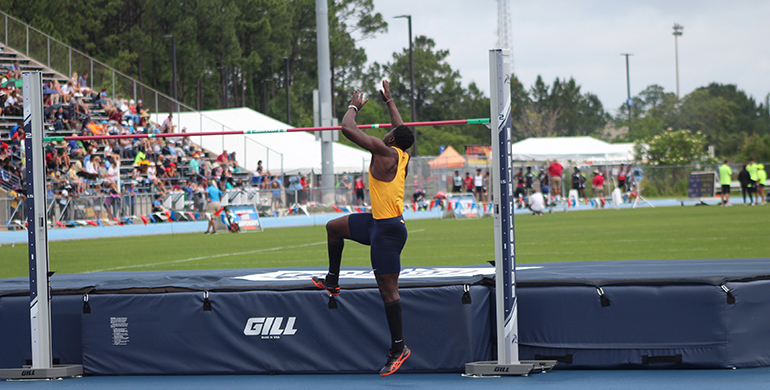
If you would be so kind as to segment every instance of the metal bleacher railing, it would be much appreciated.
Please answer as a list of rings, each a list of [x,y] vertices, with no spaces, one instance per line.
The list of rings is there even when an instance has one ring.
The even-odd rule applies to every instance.
[[[83,53],[4,12],[0,11],[0,36],[6,46],[36,61],[50,69],[69,78],[75,72],[81,75],[85,72],[89,73],[88,83],[90,88],[96,92],[106,87],[113,98],[119,96],[127,99],[142,100],[144,108],[156,114],[165,113],[176,113],[177,129],[187,126],[182,121],[181,113],[195,113],[195,127],[200,127],[201,131],[227,131],[233,129],[211,118],[191,107]],[[257,141],[249,140],[263,149],[265,154],[282,154]],[[249,152],[248,144],[243,140],[244,156]],[[190,115],[185,115],[183,120],[190,121]],[[274,171],[278,171],[277,167],[273,167]],[[163,118],[157,115],[156,119]],[[196,135],[191,133],[192,138]]]

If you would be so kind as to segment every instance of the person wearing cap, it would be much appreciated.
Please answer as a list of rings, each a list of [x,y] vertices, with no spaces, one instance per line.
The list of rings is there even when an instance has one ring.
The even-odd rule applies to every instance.
[[[765,196],[764,189],[766,183],[767,175],[765,168],[763,164],[757,164],[757,200],[758,204],[765,204],[766,200]]]
[[[161,133],[174,133],[175,127],[176,127],[173,123],[173,116],[170,112],[167,117],[162,124],[160,129]]]
[[[723,164],[719,167],[719,171],[721,188],[721,206],[731,206],[729,203],[730,189],[730,185],[732,181],[732,170],[728,164],[729,162],[728,160],[724,160]]]
[[[132,120],[135,125],[137,125],[140,121],[140,116],[137,111],[135,104],[135,101],[132,99],[130,99],[127,107],[128,109],[129,110],[122,115],[128,120]]]
[[[602,209],[605,206],[603,201],[604,195],[604,178],[602,174],[599,170],[595,170],[595,175],[592,182],[594,193],[594,195],[597,199],[596,203],[594,208],[598,208],[601,204]]]

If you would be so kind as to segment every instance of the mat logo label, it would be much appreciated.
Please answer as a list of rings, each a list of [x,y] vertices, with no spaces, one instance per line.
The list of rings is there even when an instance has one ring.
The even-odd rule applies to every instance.
[[[279,339],[283,336],[289,336],[294,335],[297,331],[294,327],[296,321],[296,317],[288,317],[285,327],[282,328],[284,317],[253,317],[248,319],[243,333],[247,336],[261,336],[262,339]]]

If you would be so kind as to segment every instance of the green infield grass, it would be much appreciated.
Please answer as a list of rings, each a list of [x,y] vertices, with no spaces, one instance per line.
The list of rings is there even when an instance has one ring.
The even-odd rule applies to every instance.
[[[720,208],[722,207],[676,207],[589,211],[578,211],[541,216],[519,215],[515,218],[517,263],[576,261],[650,259],[741,258],[770,257],[769,229],[770,206]],[[50,269],[59,273],[77,273],[107,271],[135,271],[320,266],[326,266],[326,242],[324,226],[268,229],[263,232],[231,234],[222,232],[216,235],[192,234],[162,235],[50,242]],[[455,219],[408,221],[409,238],[402,256],[402,266],[439,266],[481,264],[494,259],[493,218],[461,220]],[[0,246],[0,278],[28,276],[27,246],[23,244]],[[369,247],[347,241],[343,258],[343,266],[369,266]]]

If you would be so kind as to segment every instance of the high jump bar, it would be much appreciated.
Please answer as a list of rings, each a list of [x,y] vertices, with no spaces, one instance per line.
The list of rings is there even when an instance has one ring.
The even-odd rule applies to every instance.
[[[107,135],[97,136],[50,136],[44,137],[43,141],[47,142],[54,141],[87,140],[119,139],[126,138],[174,138],[194,136],[225,135],[236,135],[291,132],[312,131],[341,130],[342,126],[328,126],[323,127],[286,128],[278,129],[242,130],[211,132],[185,133],[140,134]],[[487,124],[491,122],[489,118],[437,121],[415,122],[404,123],[405,126],[411,127],[473,124]],[[358,129],[381,128],[389,128],[393,125],[389,123],[387,124],[374,124],[358,125]]]

